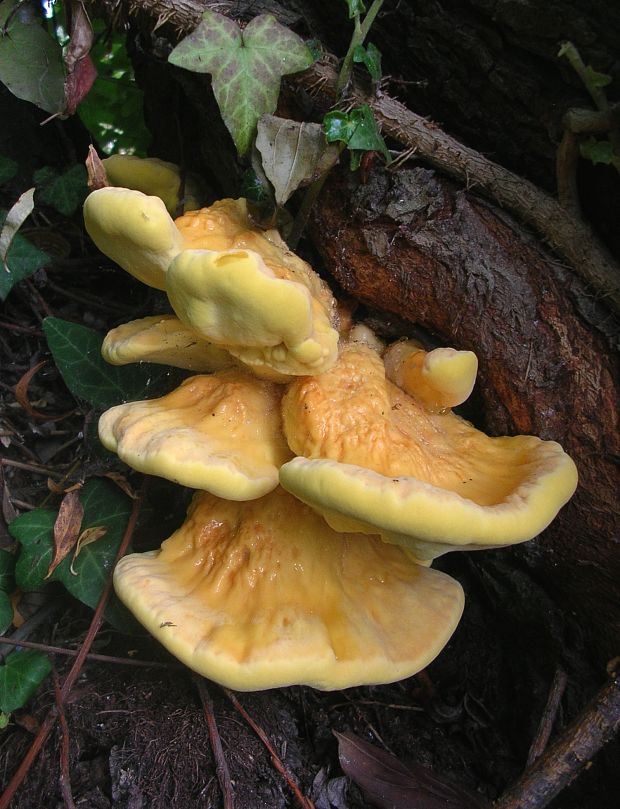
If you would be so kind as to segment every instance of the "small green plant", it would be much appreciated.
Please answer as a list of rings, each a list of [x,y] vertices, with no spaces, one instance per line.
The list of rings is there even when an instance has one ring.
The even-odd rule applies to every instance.
[[[563,42],[557,56],[566,59],[579,77],[598,111],[604,113],[609,111],[610,107],[605,88],[611,83],[612,79],[609,75],[595,70],[591,65],[586,65],[575,45],[571,42]],[[600,164],[613,165],[620,173],[620,133],[612,127],[609,132],[609,138],[603,139],[593,136],[582,140],[579,145],[580,155],[595,165]]]

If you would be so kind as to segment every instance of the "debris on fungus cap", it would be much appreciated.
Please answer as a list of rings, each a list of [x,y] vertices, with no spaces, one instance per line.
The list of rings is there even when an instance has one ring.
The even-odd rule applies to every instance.
[[[285,271],[278,276],[265,263],[259,254],[250,250],[237,249],[219,252],[204,250],[185,250],[177,256],[168,269],[166,284],[169,299],[177,316],[205,339],[225,348],[247,366],[258,369],[265,366],[281,374],[300,375],[321,373],[333,365],[337,356],[339,335],[330,322],[330,314],[305,284],[287,278]]]
[[[400,340],[389,347],[383,355],[383,359],[387,378],[411,396],[417,399],[426,407],[437,411],[458,406],[467,400],[473,389],[476,379],[478,364],[476,355],[472,352],[443,347],[426,352],[415,340]]]
[[[86,229],[95,244],[102,252],[143,283],[161,290],[165,289],[165,276],[169,263],[183,248],[183,239],[160,198],[124,188],[106,187],[94,191],[88,195],[84,204],[84,217]]]
[[[197,372],[218,371],[236,364],[229,352],[206,341],[173,315],[159,315],[142,318],[119,326],[109,331],[103,342],[101,352],[104,359],[112,365],[123,365],[136,362],[148,362],[168,365]]]
[[[199,188],[192,175],[183,176],[180,168],[176,164],[155,158],[141,158],[136,156],[116,154],[106,158],[102,162],[110,185],[139,191],[145,194],[159,197],[164,203],[170,215],[175,216],[180,205],[186,212],[199,208]]]
[[[345,346],[337,365],[325,374],[293,381],[283,400],[284,432],[296,457],[280,469],[280,482],[286,489],[321,512],[335,530],[380,534],[384,540],[407,547],[418,560],[429,560],[448,551],[498,547],[531,539],[545,528],[573,493],[578,479],[574,463],[556,442],[525,436],[490,438],[450,411],[442,413],[433,412],[386,380],[383,362],[375,351],[359,343]]]
[[[244,500],[260,497],[273,489],[278,483],[278,467],[292,456],[282,435],[280,408],[282,388],[274,383],[257,379],[246,371],[230,369],[207,376],[195,376],[186,380],[174,391],[161,398],[118,405],[105,412],[99,420],[99,436],[104,446],[117,454],[127,464],[138,471],[166,478],[192,488],[203,489],[232,500]]]
[[[402,549],[384,544],[376,537],[333,532],[319,515],[279,488],[263,498],[243,503],[225,501],[204,493],[196,494],[184,525],[156,551],[127,556],[118,563],[114,575],[115,591],[143,625],[175,656],[201,675],[242,692],[303,683],[324,690],[396,681],[422,670],[441,650],[455,629],[463,609],[462,587],[448,575],[415,564]]]

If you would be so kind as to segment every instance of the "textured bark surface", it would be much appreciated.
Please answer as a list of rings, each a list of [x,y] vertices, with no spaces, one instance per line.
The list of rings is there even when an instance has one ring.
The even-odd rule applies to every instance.
[[[331,273],[347,292],[362,302],[426,328],[444,344],[475,351],[480,359],[479,390],[488,429],[494,434],[531,433],[559,441],[576,461],[581,476],[578,492],[553,525],[537,540],[522,547],[521,553],[568,609],[579,610],[603,654],[616,654],[620,627],[620,521],[618,511],[620,439],[620,386],[617,359],[603,337],[584,323],[577,306],[584,290],[509,220],[472,195],[458,190],[426,169],[395,173],[375,172],[365,187],[343,174],[325,190],[313,223],[313,236]]]

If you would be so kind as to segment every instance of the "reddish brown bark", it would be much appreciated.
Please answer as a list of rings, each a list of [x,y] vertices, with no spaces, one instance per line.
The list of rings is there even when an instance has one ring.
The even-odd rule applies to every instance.
[[[577,462],[581,482],[574,498],[544,535],[523,547],[523,552],[567,607],[583,615],[582,625],[590,630],[602,654],[617,654],[620,631],[620,522],[618,510],[620,439],[620,385],[617,358],[605,337],[582,317],[578,308],[589,301],[579,283],[546,255],[510,220],[468,192],[460,191],[428,171],[418,169],[411,172],[374,174],[369,185],[353,188],[344,174],[327,188],[320,201],[313,225],[313,236],[329,270],[348,293],[371,306],[400,316],[433,332],[443,343],[476,352],[480,360],[479,388],[490,433],[530,433],[559,441]]]

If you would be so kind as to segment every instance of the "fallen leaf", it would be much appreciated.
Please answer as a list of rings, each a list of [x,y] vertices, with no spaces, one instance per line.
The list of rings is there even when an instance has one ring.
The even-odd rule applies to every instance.
[[[94,147],[90,144],[85,163],[87,171],[87,185],[90,191],[92,191],[109,186],[107,175],[102,162]]]
[[[90,53],[94,40],[94,34],[91,22],[81,0],[71,0],[70,7],[70,40],[64,54],[64,60],[68,74],[72,71],[77,63]]]
[[[58,566],[78,543],[84,510],[79,495],[77,491],[71,491],[63,497],[53,531],[53,541],[54,549],[53,556],[47,571],[45,578],[49,578]]]
[[[35,188],[33,187],[23,193],[9,211],[4,222],[0,235],[0,258],[5,272],[9,272],[9,268],[7,262],[8,253],[16,233],[31,213],[34,208],[34,196]]]
[[[272,115],[262,115],[258,123],[256,145],[262,157],[262,166],[267,177],[273,186],[276,200],[282,206],[296,189],[309,184],[331,169],[339,161],[340,149],[334,144],[326,144],[321,124],[297,122]]]
[[[368,743],[351,733],[341,734],[333,731],[339,742],[339,758],[342,769],[362,790],[368,799],[380,809],[483,809],[486,805],[482,799],[462,788],[448,783],[434,775],[429,768],[414,764],[408,767],[394,756]]]
[[[75,576],[78,575],[73,566],[80,553],[84,547],[95,542],[107,533],[107,528],[103,526],[96,526],[87,529],[80,535],[78,539],[70,568],[70,572]]]
[[[47,364],[48,360],[42,360],[23,374],[15,386],[14,391],[15,398],[18,403],[31,419],[46,421],[59,421],[71,415],[74,411],[68,411],[62,414],[58,415],[45,414],[35,409],[30,402],[28,394],[28,390],[30,383],[37,372]]]
[[[70,115],[74,114],[78,106],[89,93],[98,74],[90,55],[87,55],[76,63],[75,67],[66,76],[64,89],[65,93],[65,108],[62,115]]]
[[[124,475],[116,472],[106,472],[103,476],[109,479],[114,483],[129,497],[134,500],[137,500],[139,496],[127,480]]]

